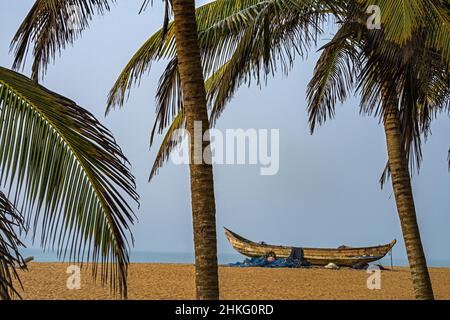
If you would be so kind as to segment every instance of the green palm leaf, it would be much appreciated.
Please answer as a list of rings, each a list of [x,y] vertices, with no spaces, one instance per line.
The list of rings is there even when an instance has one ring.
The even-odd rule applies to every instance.
[[[343,103],[354,89],[354,87],[360,66],[360,56],[358,50],[358,44],[354,40],[360,25],[346,21],[340,28],[332,40],[323,47],[323,51],[316,65],[314,72],[313,77],[308,85],[307,95],[308,101],[308,110],[311,132],[313,132],[317,124],[322,124],[329,118],[333,118],[335,113],[335,106],[337,102]]]
[[[362,7],[366,8],[371,5],[375,5],[379,6],[381,13],[382,30],[386,40],[402,46],[412,39],[414,33],[426,28],[429,36],[427,40],[427,46],[440,51],[447,64],[450,64],[450,3],[446,0],[365,0],[361,1]]]
[[[448,66],[450,71],[450,2],[446,0],[429,0],[428,13],[432,18],[428,20],[435,22],[431,25],[427,26],[429,30],[429,36],[426,43],[427,47],[437,50],[441,55]]]
[[[181,85],[181,81],[178,70],[178,61],[176,56],[168,64],[160,79],[156,95],[156,119],[151,133],[150,148],[153,144],[156,133],[162,134],[164,130],[170,123],[170,119],[173,119],[181,113],[183,105]]]
[[[149,180],[150,181],[157,175],[160,168],[166,163],[169,158],[172,151],[178,146],[179,146],[185,137],[181,133],[180,129],[184,129],[185,125],[185,115],[182,109],[174,118],[165,135],[161,143],[153,165],[151,171],[150,175]]]
[[[19,240],[17,232],[23,230],[23,216],[15,209],[13,205],[1,191],[0,194],[0,300],[8,300],[15,296],[21,297],[20,296],[13,282],[15,278],[21,286],[19,277],[16,269],[24,265],[22,257],[19,251],[19,247],[23,246],[22,242]]]
[[[386,33],[387,40],[397,43],[401,45],[411,39],[413,33],[419,29],[426,21],[426,15],[427,9],[426,0],[362,0],[363,7],[367,8],[371,5],[375,5],[379,7],[381,11],[381,18],[382,28]]]
[[[106,113],[108,113],[111,109],[117,105],[121,106],[124,104],[126,97],[126,92],[132,88],[134,84],[138,82],[144,73],[148,71],[151,65],[151,62],[160,58],[167,58],[175,55],[174,31],[175,32],[173,23],[169,24],[165,42],[163,42],[163,30],[160,30],[149,38],[144,44],[136,53],[128,63],[119,76],[109,94]]]
[[[161,143],[152,167],[149,179],[150,181],[158,174],[159,170],[169,158],[171,152],[182,142],[183,137],[177,129],[185,129],[185,115],[183,110],[182,99],[181,81],[179,76],[177,64],[177,59],[175,56],[169,63],[161,78],[159,83],[156,97],[157,101],[157,117],[151,132],[150,147],[152,147],[157,133],[162,134],[167,126],[167,119],[173,119]],[[170,111],[170,117],[165,113]]]
[[[125,199],[130,198],[137,201],[134,178],[126,166],[127,161],[109,131],[98,122],[88,111],[83,109],[70,100],[48,90],[20,74],[0,67],[0,182],[4,183],[8,182],[22,206],[24,212],[28,212],[27,221],[33,225],[35,231],[40,222],[42,226],[41,244],[45,247],[56,248],[59,257],[80,261],[87,259],[96,262],[101,262],[101,277],[103,285],[110,279],[112,288],[126,295],[126,280],[128,260],[128,248],[127,231],[133,220],[132,210]],[[93,264],[93,272],[97,275],[97,265]]]
[[[114,3],[116,0],[37,0],[22,23],[12,41],[11,48],[14,52],[15,57],[13,68],[17,70],[21,68],[25,63],[27,53],[32,46],[33,54],[32,78],[37,82],[40,72],[45,73],[48,64],[55,59],[55,56],[63,49],[74,42],[88,26],[94,14],[102,14],[106,11],[110,11],[110,3]]]

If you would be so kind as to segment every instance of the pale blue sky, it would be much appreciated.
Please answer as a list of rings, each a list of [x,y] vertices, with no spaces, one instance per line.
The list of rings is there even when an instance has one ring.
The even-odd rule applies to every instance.
[[[390,242],[394,237],[400,240],[394,251],[395,258],[405,258],[401,232],[390,185],[381,192],[378,179],[387,159],[382,127],[375,118],[359,116],[355,97],[338,108],[336,119],[319,128],[314,136],[310,136],[307,123],[305,90],[318,54],[312,54],[306,62],[298,60],[288,79],[280,76],[270,80],[268,88],[242,87],[232,101],[218,124],[218,128],[280,128],[280,172],[274,176],[260,176],[258,166],[220,166],[215,168],[219,253],[233,252],[219,227],[226,226],[251,239],[275,243],[302,246],[337,246],[342,244],[361,246]],[[88,31],[51,66],[43,85],[72,99],[95,114],[114,134],[133,166],[132,170],[137,178],[141,206],[137,213],[139,220],[133,229],[136,240],[135,250],[151,251],[191,252],[193,248],[191,222],[188,167],[167,165],[149,185],[147,180],[156,149],[148,151],[150,129],[154,119],[154,98],[157,81],[164,67],[163,63],[154,65],[148,77],[144,77],[140,87],[134,90],[126,106],[104,118],[106,96],[120,71],[139,47],[162,24],[163,8],[158,1],[142,15],[137,15],[142,1],[120,1],[107,16],[95,18]],[[433,124],[433,133],[424,149],[424,159],[421,174],[414,177],[413,183],[420,226],[427,256],[432,259],[450,259],[450,175],[447,170],[447,156],[450,132],[449,119],[443,115]],[[13,1],[0,0],[0,66],[11,67],[13,57],[9,52],[9,44],[16,30],[32,4],[32,0]]]

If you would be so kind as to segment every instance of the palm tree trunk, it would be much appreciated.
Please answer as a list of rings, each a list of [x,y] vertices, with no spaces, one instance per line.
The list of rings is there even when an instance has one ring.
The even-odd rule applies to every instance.
[[[202,150],[195,150],[194,123],[201,123],[201,133],[197,132],[195,134],[202,137],[209,128],[205,88],[198,39],[194,0],[172,0],[172,6],[174,14],[176,45],[180,77],[182,85],[183,103],[186,116],[186,128],[190,135],[190,175],[195,254],[195,274],[197,299],[203,300],[218,299],[219,295],[216,234],[215,207],[213,176],[210,152],[206,158],[198,159],[198,151],[200,151],[200,158],[208,144],[207,140],[201,143]]]
[[[416,217],[416,213],[407,158],[401,136],[401,126],[398,109],[395,105],[391,110],[386,113],[384,123],[388,154],[390,171],[391,171],[393,188],[396,200],[397,209],[399,216],[408,257],[416,299],[427,300],[433,300],[434,298],[426,261],[423,249]]]

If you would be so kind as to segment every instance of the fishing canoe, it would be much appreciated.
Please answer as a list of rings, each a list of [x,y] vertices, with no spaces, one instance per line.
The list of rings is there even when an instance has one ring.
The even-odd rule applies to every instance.
[[[322,266],[333,263],[339,266],[353,266],[359,263],[368,263],[376,261],[384,257],[392,248],[396,243],[395,238],[391,243],[383,245],[368,247],[353,248],[349,247],[333,248],[303,248],[304,259],[312,265],[318,265]],[[290,256],[293,247],[285,246],[271,245],[264,243],[258,243],[248,240],[224,227],[226,236],[234,249],[240,253],[248,257],[260,257],[272,252],[279,258],[286,258]]]

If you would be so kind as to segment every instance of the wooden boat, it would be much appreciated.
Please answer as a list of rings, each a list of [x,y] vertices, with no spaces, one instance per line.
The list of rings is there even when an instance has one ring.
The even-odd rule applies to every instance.
[[[358,248],[342,247],[334,249],[332,248],[303,248],[304,259],[312,265],[319,265],[323,266],[328,264],[333,263],[339,266],[353,266],[358,263],[368,263],[376,261],[384,257],[392,248],[396,243],[395,238],[391,243],[383,245],[370,247],[362,247]],[[272,252],[279,258],[288,258],[293,248],[294,247],[271,245],[263,243],[258,243],[248,240],[224,227],[227,238],[235,250],[248,257],[260,257]]]

